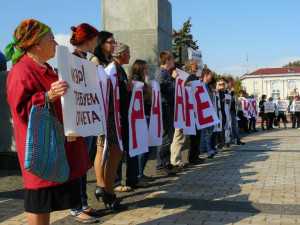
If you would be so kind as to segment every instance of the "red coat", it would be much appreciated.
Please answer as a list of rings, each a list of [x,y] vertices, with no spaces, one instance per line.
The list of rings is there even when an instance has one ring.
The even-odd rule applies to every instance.
[[[29,115],[32,105],[44,105],[46,91],[50,90],[50,84],[58,80],[58,75],[54,72],[50,66],[44,67],[36,63],[29,57],[24,55],[17,64],[15,64],[9,73],[7,80],[7,97],[12,116],[13,121],[16,145],[23,178],[24,186],[27,189],[36,189],[59,185],[59,183],[51,182],[42,179],[26,171],[24,167],[25,146],[28,122]],[[76,141],[64,143],[70,168],[70,180],[83,176],[91,166],[86,145],[83,138],[77,138]],[[60,100],[57,100],[54,104],[58,119],[62,122],[62,112]]]

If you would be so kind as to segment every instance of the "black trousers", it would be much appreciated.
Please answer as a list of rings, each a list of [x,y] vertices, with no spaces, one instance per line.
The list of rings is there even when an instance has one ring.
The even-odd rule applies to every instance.
[[[200,144],[201,132],[202,131],[198,130],[196,131],[196,135],[190,135],[190,143],[189,154],[188,159],[190,163],[194,162],[195,161],[199,158],[200,150]]]
[[[167,167],[171,164],[170,162],[170,158],[171,152],[170,154],[170,149],[174,134],[173,117],[174,114],[172,108],[168,105],[163,103],[162,108],[163,128],[162,145],[157,148],[157,169],[161,169]]]
[[[292,127],[295,128],[300,128],[300,112],[294,112],[293,115],[294,115],[292,119]]]
[[[275,116],[275,113],[267,113],[268,124],[267,129],[273,129],[274,120]]]

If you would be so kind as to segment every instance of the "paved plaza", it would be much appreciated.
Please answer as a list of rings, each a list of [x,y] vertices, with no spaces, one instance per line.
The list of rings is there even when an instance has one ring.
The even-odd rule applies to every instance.
[[[129,209],[116,214],[111,214],[104,209],[102,204],[95,202],[93,195],[93,191],[95,184],[93,173],[89,174],[89,182],[88,186],[91,205],[99,210],[100,215],[99,224],[114,225],[127,225],[131,224],[148,225],[158,224],[163,225],[179,224],[198,225],[244,225],[248,224],[259,225],[267,224],[276,225],[289,225],[300,224],[300,130],[290,129],[275,129],[274,131],[254,133],[244,138],[246,146],[234,146],[230,149],[222,151],[214,160],[207,160],[205,164],[189,168],[176,177],[156,179],[148,188],[138,190],[122,195],[123,202]],[[26,223],[23,207],[21,178],[18,172],[0,171],[0,225],[22,225]],[[59,225],[77,224],[69,214],[68,211],[53,213],[52,224]],[[154,175],[155,160],[151,160],[146,171],[148,175]]]

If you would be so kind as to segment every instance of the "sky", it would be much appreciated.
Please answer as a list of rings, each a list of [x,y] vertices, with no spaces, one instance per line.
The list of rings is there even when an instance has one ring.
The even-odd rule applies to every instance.
[[[300,0],[253,0],[249,1],[241,0],[169,0],[172,4],[173,18],[173,28],[178,29],[184,21],[191,17],[192,21],[192,32],[194,39],[198,41],[203,57],[204,63],[214,70],[219,73],[230,73],[234,75],[240,75],[262,67],[279,67],[291,61],[300,59],[300,15],[299,11],[300,7]],[[52,27],[58,42],[64,44],[68,43],[69,35],[71,26],[84,22],[89,23],[101,29],[101,0],[8,0],[0,0],[0,49],[3,50],[5,46],[11,39],[13,31],[20,21],[26,18],[34,18],[42,21]]]

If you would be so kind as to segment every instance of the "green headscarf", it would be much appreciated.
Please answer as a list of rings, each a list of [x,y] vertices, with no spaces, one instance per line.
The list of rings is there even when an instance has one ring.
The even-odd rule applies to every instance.
[[[15,30],[12,42],[8,44],[4,50],[5,55],[7,61],[13,60],[12,61],[13,64],[17,63],[20,58],[25,54],[27,49],[38,43],[42,37],[46,34],[51,31],[50,27],[36,20],[32,19],[28,19],[21,22],[21,23]]]

